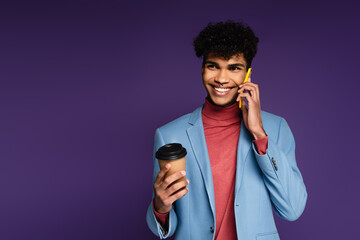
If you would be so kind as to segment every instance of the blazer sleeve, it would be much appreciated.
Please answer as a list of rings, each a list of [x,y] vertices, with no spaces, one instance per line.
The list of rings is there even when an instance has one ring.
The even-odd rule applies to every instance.
[[[273,207],[276,213],[283,218],[290,221],[294,221],[300,217],[304,210],[307,199],[307,193],[302,176],[297,166],[295,156],[295,141],[288,124],[282,117],[279,126],[279,131],[277,139],[272,136],[268,136],[268,147],[265,155],[258,154],[253,143],[252,146],[255,152],[255,156],[259,166],[263,173],[263,180],[269,192]]]
[[[160,239],[164,239],[173,235],[176,229],[177,225],[177,216],[174,210],[174,207],[172,207],[170,213],[169,211],[169,216],[168,229],[163,229],[161,225],[157,220],[153,210],[152,202],[154,198],[154,191],[153,189],[152,199],[148,207],[146,217],[147,224],[150,229],[156,236],[160,237]],[[156,151],[162,146],[166,144],[163,139],[160,132],[160,129],[158,128],[155,133],[154,141],[153,158],[153,167],[154,165],[153,174],[153,178],[152,185],[153,185],[160,170],[159,164],[158,161],[155,156]]]

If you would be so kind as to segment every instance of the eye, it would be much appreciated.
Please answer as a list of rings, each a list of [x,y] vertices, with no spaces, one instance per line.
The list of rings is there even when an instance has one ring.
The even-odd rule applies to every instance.
[[[230,67],[230,70],[241,70],[241,68],[237,67]]]
[[[215,69],[218,68],[214,65],[208,65],[207,68],[211,69]]]

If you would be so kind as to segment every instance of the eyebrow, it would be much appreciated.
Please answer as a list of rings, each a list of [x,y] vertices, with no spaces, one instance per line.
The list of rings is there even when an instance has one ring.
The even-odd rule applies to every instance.
[[[245,65],[240,63],[237,63],[233,64],[228,64],[228,66],[233,67],[240,66],[245,68]],[[219,64],[215,62],[207,60],[208,61],[205,61],[204,65],[207,64],[212,64],[218,66],[219,66]]]

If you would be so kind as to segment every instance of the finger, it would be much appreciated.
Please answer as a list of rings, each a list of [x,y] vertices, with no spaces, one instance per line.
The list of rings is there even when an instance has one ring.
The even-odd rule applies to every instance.
[[[165,175],[169,170],[171,168],[171,164],[169,163],[165,165],[165,168],[162,168],[159,172],[155,181],[154,186],[157,187],[160,185],[163,180],[163,179]]]
[[[242,83],[237,86],[240,88],[243,86],[249,86],[258,87],[258,84],[250,82],[245,82],[247,83]]]
[[[247,100],[249,104],[255,100],[250,96],[250,94],[246,92],[244,93],[240,93],[239,96],[245,98],[247,99],[245,100]]]
[[[257,84],[252,82],[248,82],[247,80],[247,82],[239,84],[238,86],[239,88],[245,85],[248,85],[256,87],[259,85]]]
[[[259,98],[260,94],[259,93],[259,85],[255,83],[244,83],[246,84],[241,84],[239,89],[238,90],[242,91],[244,89],[252,88],[251,93],[252,96],[253,94],[255,98]]]
[[[241,86],[238,90],[238,92],[242,92],[246,90],[250,91],[250,95],[256,99],[260,96],[259,95],[258,85],[253,83],[250,85],[251,84]]]
[[[162,181],[162,185],[161,187],[165,189],[166,188],[170,185],[175,181],[186,175],[186,172],[184,171],[179,171],[165,178],[163,182]]]
[[[256,92],[256,86],[252,85],[248,85],[247,83],[245,84],[238,88],[240,89],[236,90],[239,92],[244,92],[242,91],[248,90],[254,92]]]
[[[248,81],[255,89],[255,97],[258,98],[259,98],[260,94],[259,96],[259,85],[251,82],[251,78],[250,75]],[[252,71],[250,74],[251,76]]]
[[[179,182],[178,182],[170,186],[167,190],[168,191],[166,191],[169,196],[173,194],[178,191],[178,190],[183,188],[190,183],[189,182],[188,180],[184,180]]]
[[[239,102],[241,98],[241,97],[240,93],[244,93],[243,92],[239,92],[237,96],[236,101]],[[244,101],[244,96],[243,99]]]
[[[187,187],[179,191],[173,195],[169,198],[169,201],[172,203],[178,199],[184,196],[188,192],[188,188]]]
[[[241,84],[239,85],[239,89],[236,91],[239,93],[243,93],[244,90],[251,90],[250,88],[251,86],[247,84],[248,85],[244,85],[247,83],[243,84]],[[236,101],[240,101],[240,95],[238,95]],[[253,94],[251,93],[250,93],[251,95]]]

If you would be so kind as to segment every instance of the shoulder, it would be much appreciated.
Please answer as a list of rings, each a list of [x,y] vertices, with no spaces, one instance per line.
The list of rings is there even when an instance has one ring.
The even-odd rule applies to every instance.
[[[189,113],[175,119],[170,122],[166,123],[166,124],[159,127],[160,130],[164,131],[175,128],[180,127],[184,125],[187,125],[189,121],[191,113]]]
[[[268,136],[272,136],[275,140],[276,139],[282,138],[287,140],[288,141],[294,141],[294,138],[291,130],[289,125],[286,120],[286,119],[278,115],[273,114],[265,111],[261,111],[263,126]]]
[[[201,114],[201,110],[203,106],[202,104],[201,106],[197,107],[194,111],[181,116],[159,127],[159,128],[161,131],[165,131],[174,130],[183,127],[188,127],[193,120],[194,122],[194,119],[199,118]]]
[[[283,117],[280,116],[263,110],[261,110],[261,116],[263,121],[273,122],[277,122],[278,123],[282,121]]]
[[[261,110],[261,116],[264,127],[264,128],[271,129],[279,129],[282,122],[285,121],[286,123],[286,120],[281,116],[265,111]]]
[[[181,116],[164,125],[161,126],[157,129],[159,129],[161,133],[174,133],[181,132],[187,129],[195,119],[200,118],[202,106],[204,105],[201,105],[192,112]]]

